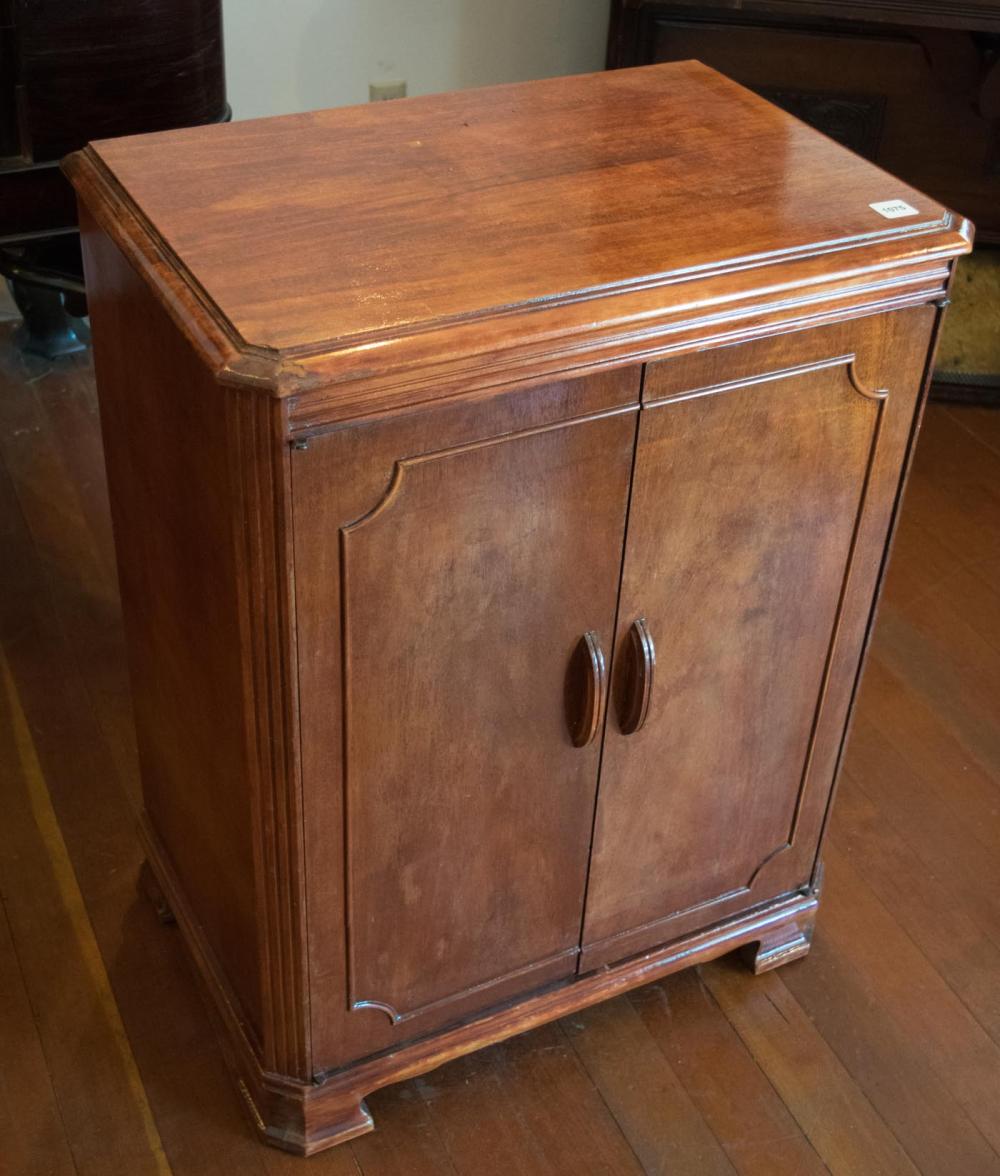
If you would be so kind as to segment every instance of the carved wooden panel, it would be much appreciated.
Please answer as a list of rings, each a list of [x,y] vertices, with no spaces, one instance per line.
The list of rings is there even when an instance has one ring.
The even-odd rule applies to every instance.
[[[642,617],[655,650],[655,671],[645,723],[637,729],[622,720],[619,707],[609,709],[584,934],[586,968],[670,938],[672,927],[692,920],[704,926],[727,910],[779,893],[789,879],[771,866],[794,844],[807,784],[825,795],[831,775],[813,779],[814,746],[823,709],[830,700],[832,670],[854,558],[871,504],[871,477],[881,442],[887,391],[865,381],[880,327],[872,320],[847,331],[842,328],[755,345],[749,365],[736,348],[689,368],[706,383],[679,383],[669,364],[650,367],[647,375],[631,502],[611,699],[633,692],[629,627]],[[912,413],[916,382],[903,390],[901,411]],[[850,639],[846,656],[858,659],[857,640]],[[794,884],[808,882],[808,864]]]
[[[756,91],[762,96],[851,149],[868,158],[877,158],[887,100],[884,95],[850,94],[787,88],[772,86],[757,86]]]
[[[776,3],[772,0],[745,0],[737,4],[692,0],[616,0],[608,58],[616,66],[694,59],[708,64],[901,178],[975,220],[980,240],[995,238],[1000,230],[1000,188],[993,150],[997,114],[991,102],[1000,37],[995,26],[1000,7],[981,6],[976,15],[948,4],[935,17],[911,4],[892,5],[882,11],[878,24],[865,22],[866,5]]]

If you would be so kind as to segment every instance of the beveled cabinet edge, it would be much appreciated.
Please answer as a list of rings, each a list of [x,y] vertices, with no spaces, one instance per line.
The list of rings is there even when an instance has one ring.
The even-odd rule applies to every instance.
[[[230,474],[242,521],[234,536],[242,572],[239,578],[240,627],[247,654],[243,664],[249,797],[254,837],[256,906],[260,934],[263,1037],[261,1045],[263,1060],[286,1074],[301,1077],[310,1074],[312,1052],[306,935],[302,789],[299,759],[297,647],[292,547],[290,451],[283,441],[285,403],[256,396],[247,389],[233,389],[223,404],[230,436]]]
[[[90,145],[65,157],[60,166],[74,186],[79,201],[85,204],[96,222],[144,280],[207,367],[221,380],[277,394],[281,359],[272,349],[252,346],[241,337],[124,190]]]
[[[61,166],[96,220],[140,274],[218,380],[289,401],[289,435],[375,413],[389,412],[444,398],[488,393],[501,387],[593,372],[605,368],[821,324],[825,322],[931,302],[945,295],[952,258],[971,250],[972,225],[948,211],[940,219],[879,233],[735,259],[713,266],[640,276],[629,282],[422,323],[387,338],[373,332],[279,351],[244,340],[126,191],[92,145],[66,157]],[[693,282],[705,287],[697,299],[683,297]]]

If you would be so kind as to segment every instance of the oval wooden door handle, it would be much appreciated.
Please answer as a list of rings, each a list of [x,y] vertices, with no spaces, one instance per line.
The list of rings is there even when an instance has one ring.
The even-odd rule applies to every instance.
[[[628,735],[639,731],[647,720],[651,700],[655,663],[655,646],[645,618],[640,616],[631,625],[628,632],[627,662],[624,685],[619,701],[619,725],[623,734]]]
[[[581,638],[571,658],[566,678],[566,707],[567,723],[573,744],[577,747],[585,747],[593,741],[600,727],[606,689],[606,670],[605,659],[598,634],[594,631],[587,631]]]

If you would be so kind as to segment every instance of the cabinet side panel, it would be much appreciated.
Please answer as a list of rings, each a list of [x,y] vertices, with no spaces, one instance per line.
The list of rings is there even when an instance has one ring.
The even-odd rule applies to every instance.
[[[236,503],[229,475],[226,396],[127,261],[82,209],[83,236],[103,434],[145,805],[151,827],[164,848],[190,906],[259,1040],[261,1004],[256,932],[251,804],[247,781],[237,577],[233,539]]]

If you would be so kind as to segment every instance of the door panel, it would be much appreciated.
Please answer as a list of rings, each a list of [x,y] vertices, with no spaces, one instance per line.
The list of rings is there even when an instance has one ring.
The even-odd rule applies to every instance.
[[[458,409],[316,439],[296,475],[298,565],[310,582],[300,590],[300,657],[306,666],[302,702],[306,738],[324,724],[341,725],[343,901],[348,930],[337,974],[335,946],[316,937],[337,932],[322,898],[311,900],[310,930],[317,965],[330,967],[330,991],[344,990],[327,1031],[337,1050],[354,1033],[376,1048],[576,971],[603,718],[583,635],[610,655],[636,423],[637,370],[629,372],[633,407],[574,422],[551,421],[490,436],[489,429],[538,421],[540,403],[557,410],[627,386],[621,375],[581,382],[591,390],[537,390],[492,409]],[[336,845],[338,762],[310,762],[311,828],[328,812],[326,857]],[[355,470],[358,489],[350,503],[323,503],[326,474]],[[340,630],[340,658],[327,677],[309,663],[329,629]],[[582,742],[590,698],[598,702],[589,742]],[[324,848],[317,843],[313,857],[324,872]]]
[[[692,357],[679,372],[669,363],[649,368],[640,425],[586,917],[582,967],[593,967],[662,941],[809,880],[810,857],[790,853],[807,787],[829,790],[828,707],[844,717],[853,679],[843,673],[844,660],[856,666],[863,634],[855,615],[873,591],[877,569],[868,557],[882,543],[895,486],[884,477],[889,462],[900,462],[920,377],[904,373],[898,396],[862,381],[870,373],[885,375],[883,360],[900,331],[882,319]],[[821,779],[810,780],[821,734]],[[883,453],[889,411],[890,451]]]
[[[374,512],[342,531],[346,676],[351,965],[353,1000],[384,1004],[402,1016],[509,973],[538,965],[574,970],[596,777],[596,743],[576,749],[568,736],[563,682],[582,633],[613,631],[615,579],[623,535],[632,417],[614,418],[402,462],[388,495]],[[587,493],[596,476],[617,486],[611,495]]]

